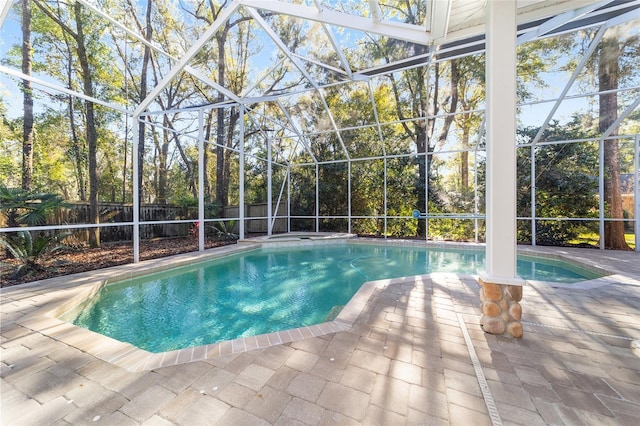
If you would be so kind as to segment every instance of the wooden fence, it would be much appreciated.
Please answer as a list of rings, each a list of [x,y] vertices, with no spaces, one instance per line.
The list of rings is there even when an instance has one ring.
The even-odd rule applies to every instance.
[[[248,233],[268,233],[268,219],[249,219],[253,217],[260,218],[267,217],[268,211],[268,205],[265,203],[259,203],[257,204],[253,204],[245,205],[245,218],[247,219],[245,223],[245,231]],[[280,205],[277,212],[278,218],[275,222],[273,228],[273,233],[279,233],[288,232],[286,214],[287,210],[285,205]],[[223,209],[223,217],[228,218],[237,218],[239,215],[239,206],[228,206]],[[238,232],[238,225],[236,224],[234,228],[234,232]]]
[[[157,205],[144,205],[140,207],[140,221],[156,222],[160,221],[187,220],[193,221],[197,220],[198,214],[197,208],[190,208],[167,205]],[[185,223],[159,223],[140,225],[140,238],[144,240],[158,238],[184,237],[190,234],[194,226],[192,222]],[[83,224],[89,223],[89,205],[85,203],[72,203],[63,208],[51,213],[46,221],[48,225]],[[133,221],[133,208],[132,204],[107,203],[99,203],[100,223],[120,223]],[[245,232],[250,233],[267,233],[267,219],[250,219],[254,217],[267,217],[267,203],[245,205]],[[129,225],[111,226],[101,227],[100,233],[102,242],[130,241],[133,237],[133,226]],[[239,206],[230,206],[223,209],[223,214],[221,218],[237,218],[239,214]],[[287,232],[287,226],[286,217],[275,221],[273,232]],[[79,230],[76,234],[78,238],[83,241],[89,238],[86,230]],[[286,206],[280,206],[278,213],[280,215],[286,214]],[[239,225],[236,221],[233,232],[239,232]]]
[[[193,219],[197,219],[197,208],[190,208],[167,205],[142,205],[140,209],[140,221],[163,221]],[[156,224],[144,225],[140,226],[140,239],[183,237],[187,235],[193,225],[190,223],[158,223]],[[47,221],[48,224],[89,224],[89,205],[85,203],[71,203],[67,207],[57,210],[51,214]],[[133,221],[133,208],[132,204],[108,203],[99,203],[100,223],[117,223]],[[106,242],[129,241],[133,238],[133,225],[123,225],[115,226],[100,227],[101,241]],[[78,231],[78,237],[83,241],[85,232]]]

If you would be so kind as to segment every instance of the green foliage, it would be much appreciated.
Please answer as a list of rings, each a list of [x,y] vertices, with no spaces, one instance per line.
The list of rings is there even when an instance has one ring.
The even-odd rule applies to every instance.
[[[351,189],[352,193],[351,209],[353,216],[370,216],[383,215],[384,211],[384,160],[367,160],[352,163],[351,171],[352,177]]]
[[[319,212],[321,216],[346,216],[348,213],[348,165],[345,163],[332,163],[321,165],[319,169]]]
[[[63,233],[51,236],[43,233],[34,237],[32,233],[28,231],[19,231],[14,235],[0,235],[0,245],[10,252],[19,263],[12,273],[12,277],[19,277],[41,268],[40,263],[41,261],[57,252],[69,248],[62,241],[72,234],[68,233]]]
[[[63,199],[57,194],[28,191],[18,188],[8,188],[0,183],[0,213],[5,219],[8,227],[16,227],[24,225],[37,225],[45,223],[47,214],[65,205]],[[0,246],[4,247],[19,263],[17,267],[13,272],[14,277],[26,274],[35,269],[39,268],[39,261],[66,247],[60,242],[72,234],[66,233],[51,236],[43,232],[35,237],[28,231],[19,231],[14,234],[0,234]]]
[[[551,145],[539,145],[534,148],[536,173],[535,178],[536,203],[535,210],[536,217],[560,218],[565,217],[597,217],[596,213],[598,208],[597,191],[598,186],[597,175],[598,147],[594,142]],[[575,238],[579,233],[584,232],[584,225],[578,222],[551,220],[539,220],[536,224],[536,243],[548,245],[562,245]],[[531,193],[532,183],[530,171],[530,149],[520,149],[518,153],[518,192],[517,207],[519,216],[531,216]],[[542,141],[578,139],[586,136],[580,126],[580,121],[576,118],[570,125],[562,126],[557,122],[552,122],[543,135]],[[532,241],[530,222],[521,220],[518,224],[518,240],[523,242]],[[527,128],[519,134],[525,141],[537,134],[538,128]]]
[[[383,227],[383,221],[379,219],[371,218],[364,219],[354,219],[352,222],[352,232],[361,235],[382,235]]]
[[[57,194],[28,191],[18,188],[8,188],[0,183],[0,214],[5,217],[8,227],[16,227],[22,225],[37,225],[45,223],[47,213],[51,211],[64,206],[64,200]]]
[[[198,209],[198,199],[190,194],[181,194],[171,200],[172,204],[180,207],[192,209]]]
[[[397,236],[424,235],[424,223],[408,218],[413,208],[443,213],[467,213],[473,211],[472,178],[478,177],[480,199],[484,189],[483,164],[471,171],[472,154],[446,157],[436,152],[472,148],[481,132],[485,69],[483,53],[457,58],[458,77],[451,62],[444,59],[405,70],[374,73],[369,80],[332,85],[337,75],[332,69],[343,65],[322,31],[310,30],[308,23],[279,14],[262,14],[295,57],[311,51],[315,60],[305,64],[305,70],[319,81],[323,89],[306,91],[308,83],[281,51],[265,52],[272,44],[262,44],[263,31],[247,14],[236,14],[198,53],[191,64],[234,93],[278,96],[282,107],[273,102],[248,105],[245,123],[245,202],[263,202],[277,196],[285,177],[285,167],[273,167],[273,194],[267,194],[266,140],[273,147],[272,158],[281,164],[313,163],[312,155],[320,162],[318,183],[314,166],[291,167],[291,215],[300,216],[375,216],[351,221],[355,232],[383,234],[385,220],[375,217],[388,214],[386,233]],[[87,199],[87,190],[98,188],[99,200],[127,202],[132,198],[131,125],[121,114],[95,104],[97,132],[97,167],[88,167],[87,115],[83,110],[85,101],[60,95],[54,97],[36,89],[34,184],[43,194],[8,194],[8,199],[26,197],[16,205],[1,199],[0,209],[10,226],[41,223],[51,200],[45,192],[61,192],[65,199]],[[33,7],[33,72],[47,75],[75,91],[84,91],[78,46],[71,33],[83,26],[94,97],[131,108],[171,69],[172,61],[154,53],[151,68],[144,74],[152,83],[142,92],[144,47],[84,8],[74,13],[73,2],[39,2],[61,18],[58,24],[38,7]],[[142,197],[147,203],[157,200],[187,208],[190,216],[197,207],[198,145],[187,135],[195,136],[195,117],[187,108],[224,101],[224,94],[181,73],[156,96],[149,110],[177,109],[181,112],[146,117],[158,126],[146,128],[141,165]],[[518,216],[530,216],[532,187],[536,185],[537,217],[592,216],[598,204],[595,195],[597,166],[594,146],[583,142],[564,145],[539,145],[534,148],[536,176],[531,177],[530,147],[518,150]],[[101,2],[115,20],[136,24],[143,34],[143,16],[149,6],[152,43],[179,58],[218,16],[227,2],[155,0],[151,2]],[[537,98],[536,89],[569,77],[598,29],[594,28],[548,37],[518,46],[518,100]],[[219,217],[222,202],[231,204],[239,202],[239,154],[217,148],[238,148],[239,124],[228,110],[218,116],[216,112],[206,112],[204,133],[208,143],[204,188],[208,201],[214,198],[215,189],[226,186],[226,195],[215,203],[206,202],[206,218]],[[356,72],[400,59],[426,57],[429,47],[383,37],[373,37],[367,41],[352,43],[343,52]],[[8,119],[0,98],[0,181],[8,188],[20,185],[21,156],[20,119]],[[640,50],[637,27],[617,27],[620,44],[620,111],[635,99],[639,73],[636,59]],[[463,240],[475,237],[470,220],[441,219],[429,221],[429,235],[445,239]],[[425,2],[402,2],[394,0],[381,5],[392,21],[420,24],[427,12]],[[581,227],[569,221],[539,221],[537,235],[540,243],[554,244],[569,241]],[[552,122],[542,141],[582,138],[584,128],[597,128],[597,111],[591,119],[562,126]],[[571,92],[596,92],[597,67],[595,54]],[[633,144],[621,142],[620,161],[622,170],[631,170],[634,160]],[[637,133],[640,112],[631,113],[620,125],[621,133]],[[20,69],[20,45],[15,45],[1,62]],[[324,229],[344,230],[346,218],[321,221]],[[524,241],[531,238],[530,226],[521,220],[518,236]],[[265,63],[270,53],[280,63],[258,71],[254,65]],[[315,229],[315,219],[293,219],[305,229]],[[276,121],[291,123],[302,135],[298,139]],[[367,11],[366,2],[350,2],[349,9]],[[538,129],[525,129],[518,137],[529,141]],[[336,163],[348,157],[353,160],[371,156],[378,159],[349,163]],[[476,111],[456,115],[448,125],[446,117],[461,110]],[[97,184],[89,184],[89,174],[97,175]],[[285,94],[289,88],[298,93],[290,98]]]
[[[199,206],[198,199],[189,194],[182,194],[170,200],[170,204],[183,208],[188,209],[191,213],[193,211],[197,218],[197,210]],[[216,201],[212,202],[206,199],[204,205],[206,218],[216,217],[220,217],[222,206]]]
[[[517,66],[517,77],[518,81],[517,90],[517,94],[519,101],[524,101],[533,97],[535,88],[543,88],[548,85],[542,77],[544,73],[549,72],[559,59],[561,52],[569,50],[571,42],[565,36],[559,36],[525,43],[518,46],[517,53],[518,57]]]
[[[412,218],[410,219],[387,219],[387,235],[395,237],[403,238],[408,237],[415,237],[416,235],[418,225],[418,221]],[[401,212],[402,215],[407,216],[411,216],[411,212],[408,206],[406,210]]]
[[[214,232],[215,238],[219,241],[234,241],[239,238],[238,234],[233,232],[236,225],[236,220],[231,220],[229,221],[222,221],[216,222],[212,225]]]
[[[8,186],[16,186],[20,185],[21,169],[21,144],[18,129],[20,126],[19,120],[10,120],[6,115],[6,107],[0,95],[0,151],[3,155],[0,155],[0,182],[4,182]]]
[[[291,183],[291,214],[295,216],[309,216],[315,214],[315,167],[296,167],[291,169],[290,177]]]

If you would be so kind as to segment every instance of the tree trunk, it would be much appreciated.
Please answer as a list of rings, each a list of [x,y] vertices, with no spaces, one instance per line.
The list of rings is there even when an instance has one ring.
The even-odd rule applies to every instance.
[[[420,120],[416,125],[415,139],[418,156],[418,182],[416,186],[417,209],[422,212],[424,210],[427,203],[425,185],[428,179],[430,172],[430,166],[432,157],[428,155],[428,148],[430,145],[428,142],[428,137],[427,124]],[[426,236],[426,221],[419,219],[417,224],[416,235],[417,237]]]
[[[465,149],[460,154],[460,158],[461,166],[460,164],[461,178],[461,188],[464,192],[469,186],[469,152],[465,150],[469,149],[469,140],[470,124],[465,123],[465,124],[462,130],[462,149]]]
[[[139,121],[138,126],[138,150],[136,154],[138,157],[138,182],[137,182],[140,199],[141,201],[143,198],[143,169],[145,153],[145,143],[146,121],[144,119]],[[147,97],[148,83],[148,68],[151,58],[151,50],[149,46],[145,45],[140,80],[140,103]],[[151,17],[152,4],[152,0],[148,0],[146,14],[146,22],[145,39],[150,42],[152,39],[153,29]]]
[[[153,191],[149,191],[149,202],[152,202],[151,195],[154,193],[155,195],[155,200],[152,201],[156,204],[157,202],[159,183],[159,164],[160,146],[160,142],[159,138],[158,133],[154,127],[151,131],[152,135],[154,149],[153,154],[152,163],[154,167],[152,187]]]
[[[435,120],[432,117],[425,122],[421,121],[417,122],[415,140],[418,156],[418,183],[416,186],[417,210],[423,211],[428,201],[426,197],[425,185],[427,184],[430,174],[432,156],[428,155],[431,150],[431,141],[435,126]],[[436,116],[439,109],[438,100],[438,89],[440,73],[440,64],[436,62],[434,73],[434,86],[431,91],[432,106],[433,110],[429,112],[429,95],[426,89],[419,92],[420,96],[418,103],[420,111],[415,111],[422,115],[427,115]],[[427,235],[426,220],[418,220],[416,234],[419,237]],[[417,75],[420,80],[427,80],[428,77],[422,72]],[[398,93],[394,90],[396,94],[396,102],[399,108],[400,103]],[[419,155],[424,153],[424,157]]]
[[[162,155],[168,160],[168,150],[170,142],[174,142],[186,169],[186,173],[189,184],[189,190],[194,198],[198,198],[198,192],[196,182],[196,178],[195,167],[193,163],[187,155],[179,139],[179,132],[175,130],[172,121],[165,117],[163,124],[169,129],[164,132],[165,136],[164,152]],[[168,183],[168,174],[167,161],[163,162],[164,172],[158,171],[159,175],[163,173],[166,175]],[[171,105],[173,101],[170,99],[168,104]],[[171,108],[163,108],[167,110]],[[157,142],[155,147],[158,147]]]
[[[112,203],[116,203],[116,186],[113,181],[109,186],[110,186],[110,202]],[[114,165],[110,158],[111,157],[107,158],[107,165],[111,176],[116,176],[116,173]]]
[[[89,208],[90,206],[89,219],[90,223],[95,224],[99,224],[98,195],[99,190],[98,185],[97,144],[97,132],[95,118],[95,112],[93,103],[89,101],[85,101],[86,127],[86,136],[88,148],[89,184]],[[82,70],[83,86],[85,95],[92,97],[94,96],[93,89],[92,75],[86,50],[82,9],[80,3],[74,3],[74,10],[76,21],[76,35],[78,59]],[[89,228],[89,244],[91,248],[100,247],[100,230],[97,226],[96,228]]]
[[[598,74],[599,92],[610,91],[599,95],[599,130],[601,134],[611,127],[617,118],[618,105],[617,96],[618,81],[620,73],[618,59],[620,55],[620,49],[618,41],[613,32],[608,31],[601,44],[598,65]],[[623,219],[623,213],[620,175],[619,152],[619,143],[617,139],[604,140],[604,191],[605,201],[609,211],[608,217],[614,219]],[[624,221],[607,221],[605,225],[604,241],[606,249],[631,250],[625,240],[624,229]],[[611,132],[611,136],[615,136],[619,133],[617,127]]]
[[[22,179],[22,190],[31,191],[33,184],[33,158],[34,128],[32,85],[29,80],[22,80],[24,118],[23,126]],[[23,74],[30,76],[32,69],[31,36],[31,0],[22,0],[22,70]]]
[[[458,87],[460,76],[458,66],[458,59],[450,60],[450,104],[448,114],[445,116],[443,128],[438,138],[438,143],[444,143],[448,136],[449,131],[455,117],[453,114],[457,109],[459,97],[458,92]]]
[[[238,122],[239,116],[239,109],[235,107],[229,109],[229,121],[227,127],[227,141],[226,146],[233,149],[234,132]],[[225,163],[224,178],[223,184],[224,190],[223,196],[228,204],[229,196],[229,190],[231,173],[230,166],[230,157],[232,151],[226,149],[224,154],[225,158],[224,165]]]
[[[209,155],[209,145],[205,142],[204,149],[204,161],[201,166],[204,170],[204,178],[205,198],[210,201],[211,197],[211,186],[208,171]],[[211,109],[207,114],[205,129],[204,138],[206,142],[211,139],[212,124],[214,113]]]
[[[126,200],[127,186],[128,152],[128,115],[125,120],[127,124],[125,124],[125,134],[123,140],[123,157],[122,174],[121,197],[121,203],[125,204]]]
[[[158,176],[157,199],[157,203],[162,204],[167,204],[168,170],[168,155],[170,140],[169,130],[163,130],[162,133],[163,136],[162,141],[162,145],[158,147]],[[165,114],[163,119],[164,121],[163,125],[167,128],[169,127],[169,117]]]
[[[78,135],[78,127],[75,118],[75,104],[76,98],[70,94],[67,98],[68,102],[69,123],[71,134],[71,145],[68,150],[69,155],[74,161],[78,194],[77,195],[81,201],[87,201],[86,164],[86,151],[83,140],[82,142]],[[74,72],[72,59],[73,55],[69,39],[69,35],[73,35],[67,32],[63,32],[63,36],[68,59],[66,67],[68,87],[73,90],[74,88],[73,76]]]
[[[216,138],[216,200],[223,207],[227,206],[228,202],[228,188],[225,187],[225,159],[224,140],[225,136],[224,115],[224,108],[217,108]],[[225,76],[225,59],[224,46],[226,38],[226,31],[221,31],[216,37],[218,52],[218,83],[224,86]],[[216,101],[220,102],[224,101],[224,95],[219,93]]]
[[[74,97],[70,95],[68,98],[69,119],[71,132],[71,143],[70,152],[73,159],[76,172],[78,191],[78,196],[81,201],[87,201],[86,188],[85,171],[86,161],[84,149],[81,149],[80,144],[81,142],[78,136],[78,129],[75,120]],[[69,70],[69,80],[71,80],[71,70]]]
[[[195,168],[193,163],[187,156],[178,136],[177,132],[174,132],[172,138],[185,165],[187,178],[189,183],[188,188],[194,198],[198,198],[198,188],[196,182],[196,177]],[[207,198],[206,192],[204,197]],[[206,153],[206,148],[204,152]],[[205,174],[206,177],[206,171]]]

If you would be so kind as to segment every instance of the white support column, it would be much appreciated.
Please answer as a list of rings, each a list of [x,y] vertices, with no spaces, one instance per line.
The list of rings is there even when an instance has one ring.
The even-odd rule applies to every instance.
[[[605,250],[605,190],[604,192],[605,184],[604,156],[605,148],[605,141],[603,137],[599,141],[599,171],[598,178],[599,186],[598,184],[599,192],[599,246],[600,250]]]
[[[425,138],[424,145],[425,143],[424,162],[425,162],[424,167],[425,171],[424,182],[424,198],[425,202],[424,206],[424,211],[426,216],[425,223],[425,241],[428,241],[429,237],[429,177],[430,170],[429,163],[429,139],[425,131]],[[428,122],[425,121],[425,128],[428,128]]]
[[[267,203],[267,230],[268,236],[272,235],[272,218],[273,214],[272,195],[272,146],[270,140],[267,139]]]
[[[287,180],[287,207],[286,211],[287,217],[287,233],[291,232],[291,168],[290,164],[287,164],[286,178]]]
[[[516,210],[516,159],[515,155],[516,119],[516,45],[515,2],[500,2],[489,0],[487,7],[486,78],[487,104],[486,112],[487,120],[487,189],[486,200],[487,224],[486,273],[488,277],[509,280],[516,277],[516,228],[515,224]]]
[[[351,227],[352,221],[352,193],[351,188],[352,176],[351,167],[352,163],[350,159],[348,161],[348,228],[347,232],[351,234],[352,225]]]
[[[319,232],[319,166],[316,162],[315,169],[315,223],[315,232]]]
[[[275,205],[275,209],[272,208],[274,212],[271,216],[269,224],[269,228],[271,233],[270,236],[273,232],[273,228],[275,224],[276,220],[278,220],[279,216],[280,207],[282,200],[283,193],[288,184],[288,174],[289,166],[287,165],[285,178],[282,183],[277,201]],[[288,214],[288,204],[287,206],[287,216]]]
[[[385,155],[384,161],[383,159],[384,171],[383,175],[384,177],[384,205],[383,209],[384,213],[384,238],[387,239],[388,221],[388,201],[387,196],[388,196],[387,192],[388,186],[387,187],[388,181],[388,160]]]
[[[479,140],[474,150],[474,217],[474,242],[477,243],[479,242],[479,222],[478,218],[480,214],[479,209],[478,183],[478,154]]]
[[[139,245],[140,234],[139,229],[140,196],[138,183],[139,179],[139,163],[138,158],[139,140],[139,117],[134,115],[132,118],[133,127],[132,125],[132,181],[133,192],[132,197],[133,223],[133,251],[134,263],[138,263],[140,260]]]
[[[244,240],[245,236],[245,159],[245,131],[244,124],[245,108],[243,104],[240,105],[239,130],[239,189],[239,238]]]
[[[521,309],[518,303],[521,297],[524,281],[517,276],[516,267],[516,108],[516,2],[506,2],[490,0],[487,5],[486,58],[486,79],[487,105],[486,109],[487,131],[486,202],[486,270],[479,273],[483,306],[482,328],[490,334],[506,334],[518,338],[522,336],[522,326],[520,322]],[[503,320],[503,313],[509,315],[513,309],[518,311],[514,318]],[[503,300],[508,305],[505,311]],[[518,305],[515,309],[512,304]]]
[[[635,251],[640,253],[640,137],[636,135],[634,143],[634,193],[635,207],[634,212],[635,246]]]
[[[531,160],[530,171],[531,175],[530,180],[531,184],[531,198],[530,196],[531,207],[530,211],[531,217],[531,245],[536,247],[537,235],[537,230],[536,232],[537,224],[536,217],[537,213],[536,208],[536,172],[535,141],[530,148],[530,156]]]
[[[425,241],[428,241],[429,237],[429,189],[430,191],[429,184],[429,171],[430,167],[428,167],[429,153],[425,151],[424,156],[425,167],[424,186],[425,187],[424,194],[425,200],[424,209],[426,217],[425,220]],[[429,144],[428,139],[424,144]]]
[[[198,112],[198,193],[198,249],[201,253],[205,248],[205,213],[204,190],[204,178],[205,174],[204,165],[204,114],[202,108]]]
[[[478,192],[478,169],[479,171],[478,164],[479,153],[481,150],[481,145],[482,137],[485,131],[486,125],[486,114],[480,125],[477,137],[477,141],[474,150],[474,214],[477,217],[474,219],[475,243],[479,242],[479,223],[478,218],[480,215],[479,202],[480,200]],[[486,150],[485,152],[485,158],[486,156]],[[486,224],[486,218],[485,220],[485,226]]]

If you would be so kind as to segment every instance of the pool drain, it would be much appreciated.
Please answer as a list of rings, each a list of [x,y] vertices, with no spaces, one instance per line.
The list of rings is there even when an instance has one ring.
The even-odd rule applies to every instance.
[[[458,313],[457,315],[462,333],[466,344],[481,391],[493,426],[502,426],[502,422],[484,374],[478,357],[469,334],[465,323],[462,314]]]

